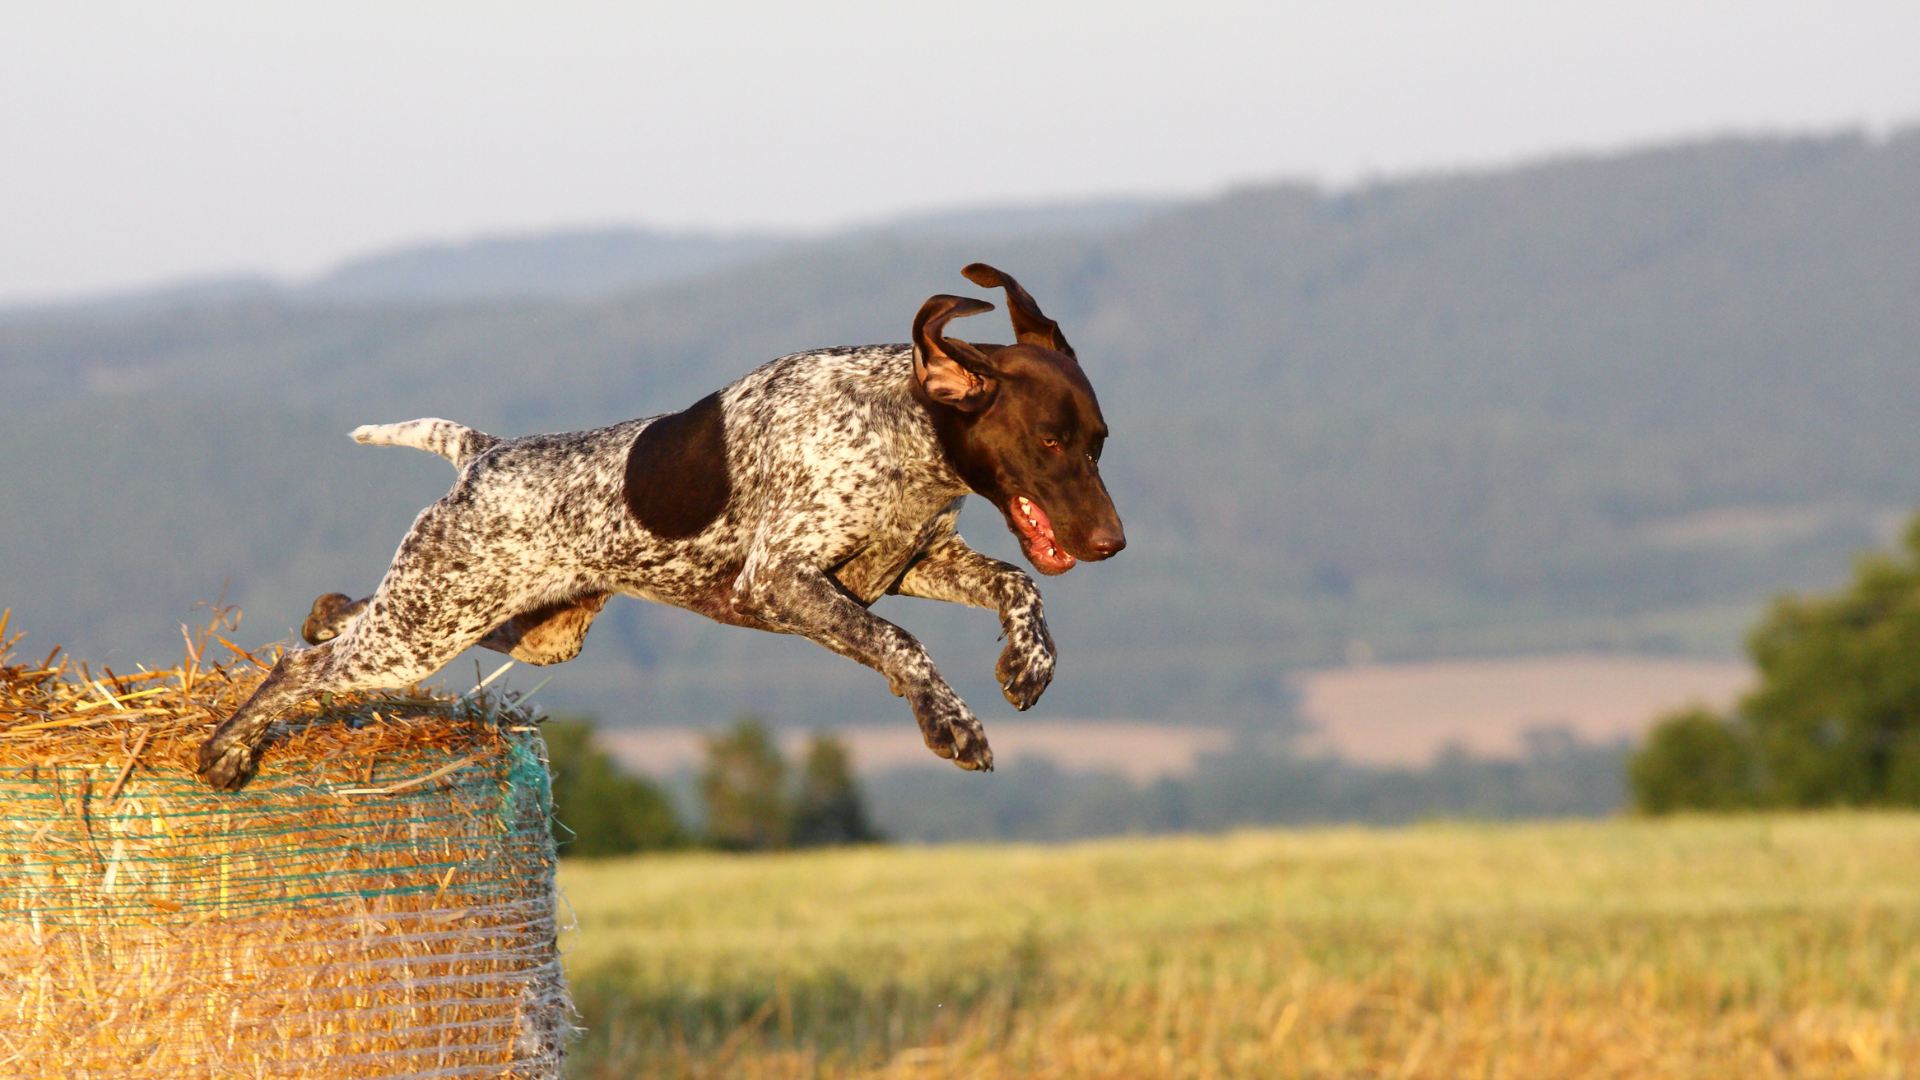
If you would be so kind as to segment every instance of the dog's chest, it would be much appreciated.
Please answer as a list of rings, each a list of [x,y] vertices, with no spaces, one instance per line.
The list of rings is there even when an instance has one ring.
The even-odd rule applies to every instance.
[[[840,555],[829,564],[829,572],[851,594],[869,605],[892,588],[913,562],[944,535],[951,532],[963,497],[956,497],[943,504],[923,503],[909,505],[888,516],[872,519],[868,531],[852,536]]]
[[[943,515],[948,523],[965,488],[946,463],[929,422],[909,394],[910,356],[901,346],[801,354],[770,364],[726,394],[728,441],[745,504],[757,508],[755,526],[792,554],[804,553],[860,599],[869,603],[885,592],[939,533]]]

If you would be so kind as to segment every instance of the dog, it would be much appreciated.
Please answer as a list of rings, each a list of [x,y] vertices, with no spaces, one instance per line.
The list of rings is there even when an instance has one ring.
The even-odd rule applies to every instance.
[[[993,310],[991,303],[943,293],[927,300],[913,319],[910,344],[820,349],[779,358],[679,412],[582,432],[500,439],[439,418],[356,428],[359,443],[430,449],[459,469],[451,492],[419,513],[373,596],[354,602],[339,592],[318,598],[301,631],[310,648],[285,652],[251,696],[198,750],[198,774],[215,789],[236,789],[252,775],[272,718],[316,695],[405,686],[428,677],[470,646],[482,645],[538,666],[572,659],[605,601],[615,592],[690,609],[723,623],[803,636],[885,675],[894,695],[906,697],[929,749],[965,769],[990,770],[994,760],[982,726],[911,634],[868,610],[880,596],[897,593],[997,610],[1007,642],[995,668],[1004,695],[1018,710],[1030,709],[1053,679],[1056,654],[1036,584],[1020,568],[972,551],[955,529],[964,498],[976,493],[996,505],[1033,568],[1051,576],[1122,551],[1125,531],[1098,469],[1109,427],[1071,345],[1015,278],[977,262],[961,272],[977,286],[1004,289],[1017,342],[978,346],[943,334],[948,321]]]

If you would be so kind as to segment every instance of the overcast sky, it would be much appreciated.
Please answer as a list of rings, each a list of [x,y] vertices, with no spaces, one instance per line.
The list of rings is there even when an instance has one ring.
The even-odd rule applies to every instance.
[[[228,273],[312,274],[343,258],[408,242],[619,223],[685,228],[817,230],[923,210],[1113,195],[1205,195],[1231,185],[1291,178],[1333,183],[1730,133],[1885,130],[1920,120],[1920,2],[1810,2],[1382,3],[871,2],[623,4],[369,3],[105,4],[0,0],[0,303]]]

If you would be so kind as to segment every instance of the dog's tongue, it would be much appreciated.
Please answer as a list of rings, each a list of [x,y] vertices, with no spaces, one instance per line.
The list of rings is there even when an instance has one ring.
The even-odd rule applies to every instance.
[[[1044,510],[1039,505],[1024,497],[1016,497],[1012,504],[1012,516],[1022,535],[1024,549],[1029,559],[1039,568],[1054,573],[1064,572],[1076,565],[1076,560],[1059,546],[1049,519]]]

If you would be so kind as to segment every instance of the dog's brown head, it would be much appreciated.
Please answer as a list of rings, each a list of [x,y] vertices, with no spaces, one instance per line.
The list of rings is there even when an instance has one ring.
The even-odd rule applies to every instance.
[[[1062,574],[1081,560],[1102,560],[1118,553],[1126,544],[1123,527],[1099,473],[1098,463],[1108,431],[1093,390],[1059,328],[1012,277],[980,262],[962,270],[969,280],[984,287],[1004,287],[1018,343],[1006,346],[974,345],[941,334],[948,320],[994,310],[991,303],[952,295],[935,295],[924,304],[912,324],[916,393],[930,411],[948,460],[973,491],[991,500],[1001,510],[1031,564],[1043,574]]]

